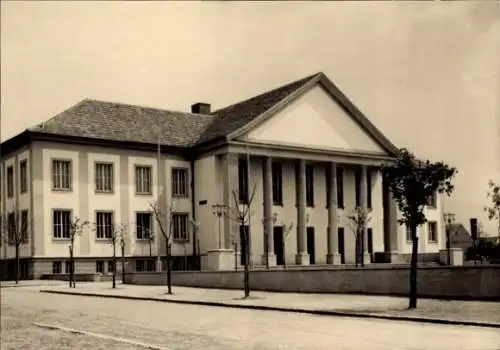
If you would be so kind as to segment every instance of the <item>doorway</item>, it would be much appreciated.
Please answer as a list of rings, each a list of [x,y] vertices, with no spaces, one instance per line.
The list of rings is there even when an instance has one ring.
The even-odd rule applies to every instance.
[[[275,226],[273,230],[274,254],[275,252],[276,258],[276,264],[279,265],[283,265],[284,263],[283,231],[283,227],[281,226]]]
[[[315,263],[315,236],[314,227],[307,227],[307,251],[309,255],[310,265],[314,265]]]

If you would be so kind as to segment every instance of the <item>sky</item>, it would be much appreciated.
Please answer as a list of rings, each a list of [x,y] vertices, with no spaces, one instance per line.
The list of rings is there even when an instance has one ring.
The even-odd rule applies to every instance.
[[[407,147],[419,157],[447,163],[458,168],[454,194],[445,203],[445,211],[455,213],[457,220],[469,228],[469,217],[478,217],[486,232],[496,233],[496,224],[488,221],[483,211],[489,178],[500,182],[500,1],[466,2],[218,2],[103,1],[37,2],[11,0],[1,2],[1,137],[3,141],[87,98],[185,111],[195,102],[208,102],[216,109],[320,71],[324,72],[368,117],[397,147]]]

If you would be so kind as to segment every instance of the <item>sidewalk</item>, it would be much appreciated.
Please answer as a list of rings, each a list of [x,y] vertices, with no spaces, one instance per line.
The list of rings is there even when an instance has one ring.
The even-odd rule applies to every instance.
[[[450,301],[421,299],[416,310],[407,310],[408,302],[407,298],[376,296],[344,295],[338,294],[304,294],[260,292],[251,292],[250,299],[242,299],[244,291],[192,288],[172,286],[173,295],[166,295],[167,286],[143,286],[118,284],[116,289],[112,289],[110,282],[98,282],[94,283],[77,283],[76,288],[70,289],[67,285],[49,286],[42,288],[40,292],[132,299],[204,305],[290,312],[300,312],[323,315],[378,318],[383,319],[477,326],[500,328],[500,302]]]

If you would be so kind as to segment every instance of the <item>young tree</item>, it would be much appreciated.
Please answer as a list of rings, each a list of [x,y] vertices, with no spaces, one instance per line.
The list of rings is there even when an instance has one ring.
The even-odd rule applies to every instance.
[[[158,202],[151,202],[150,206],[161,233],[165,241],[166,255],[166,259],[167,281],[168,294],[172,294],[171,273],[172,269],[171,256],[171,252],[173,236],[173,209],[171,206],[167,206],[163,210]]]
[[[410,281],[409,309],[417,308],[417,268],[418,244],[417,227],[423,224],[427,221],[424,213],[424,209],[429,200],[436,192],[451,195],[454,188],[452,181],[457,172],[456,168],[450,166],[442,162],[433,163],[428,160],[423,161],[416,158],[415,155],[406,149],[401,149],[397,154],[395,163],[387,165],[383,167],[383,176],[391,192],[392,197],[397,201],[402,217],[398,222],[410,228],[412,240],[412,253],[411,258]]]
[[[286,269],[286,242],[294,226],[294,224],[293,222],[289,222],[291,223],[287,226],[284,226],[283,229],[282,241],[283,261],[283,268]]]
[[[489,189],[487,197],[491,201],[489,205],[485,206],[484,210],[488,213],[488,218],[490,221],[494,220],[498,220],[498,236],[500,236],[500,184],[495,183],[494,181],[490,180],[488,184]]]
[[[117,265],[116,248],[117,243],[124,247],[124,245],[128,230],[128,224],[123,223],[113,226],[111,235],[110,242],[112,246],[112,259],[113,263],[112,280],[112,288],[116,288],[116,269]],[[122,259],[122,268],[124,264]],[[122,257],[123,259],[123,251],[122,253]]]
[[[70,243],[69,247],[70,261],[70,269],[69,282],[70,288],[76,288],[76,284],[74,278],[74,265],[75,267],[74,258],[74,248],[75,238],[83,233],[83,229],[90,223],[87,221],[81,221],[79,217],[75,217],[69,224],[69,235]]]
[[[356,254],[355,263],[357,268],[360,264],[364,268],[364,255],[363,249],[366,242],[364,242],[364,233],[368,225],[371,220],[371,210],[369,209],[364,210],[364,209],[360,207],[356,207],[353,211],[348,217],[349,222],[348,224],[354,234],[355,238],[355,250]]]
[[[148,229],[143,232],[146,234],[145,238],[146,238],[148,242],[149,248],[150,258],[152,255],[152,247],[154,240],[154,234],[152,230],[150,229]]]
[[[246,204],[240,204],[239,196],[236,190],[232,192],[234,206],[228,206],[226,214],[230,220],[239,224],[242,228],[250,227],[251,208],[256,192],[256,186],[254,185]],[[242,229],[243,234],[241,236],[242,240],[241,244],[244,249],[245,260],[244,269],[244,292],[245,298],[249,298],[250,294],[249,272],[250,256],[250,238],[249,229]]]
[[[2,229],[2,240],[6,243],[15,247],[15,257],[16,261],[15,268],[15,281],[18,285],[20,278],[20,249],[21,245],[27,242],[29,226],[28,221],[28,210],[20,210],[16,209],[1,219]]]

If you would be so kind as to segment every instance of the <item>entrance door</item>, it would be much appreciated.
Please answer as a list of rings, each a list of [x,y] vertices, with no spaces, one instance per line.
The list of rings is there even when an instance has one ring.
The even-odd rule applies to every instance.
[[[373,263],[373,233],[372,228],[368,228],[367,231],[367,240],[368,240],[367,244],[367,248],[370,258],[370,263]]]
[[[240,226],[240,265],[245,266],[247,262],[247,257],[246,253],[248,241],[246,235],[248,227],[249,226]]]
[[[314,227],[307,227],[307,251],[309,255],[310,262],[311,266],[315,264],[315,240]]]
[[[274,252],[276,256],[276,264],[279,265],[283,265],[284,260],[283,257],[284,253],[283,248],[283,227],[281,226],[275,226],[273,231],[274,251]]]

